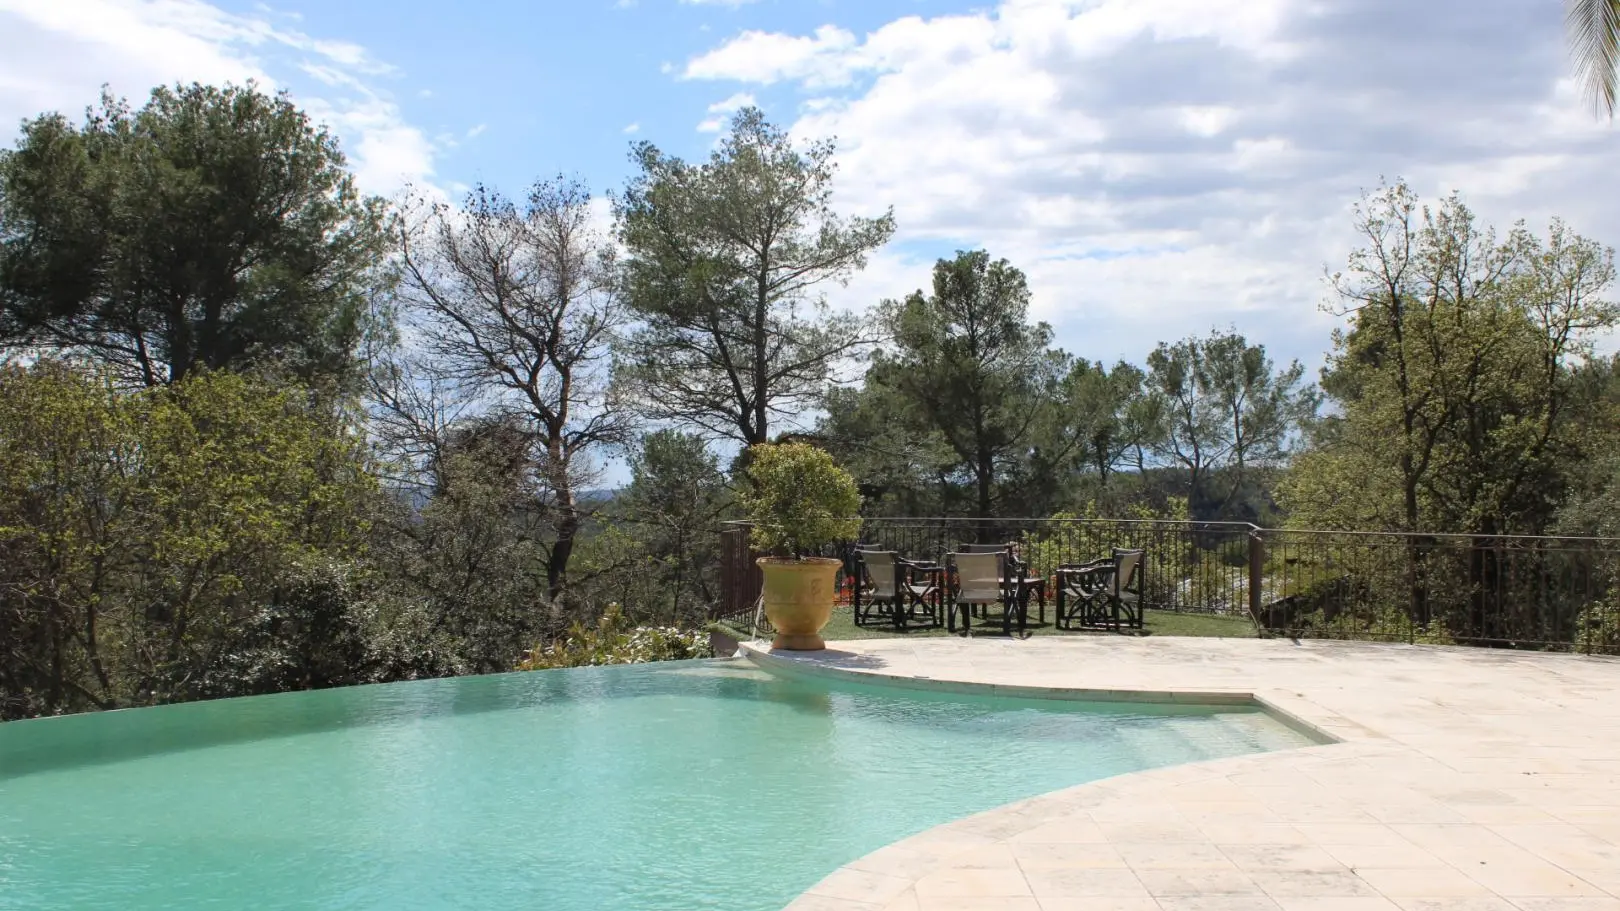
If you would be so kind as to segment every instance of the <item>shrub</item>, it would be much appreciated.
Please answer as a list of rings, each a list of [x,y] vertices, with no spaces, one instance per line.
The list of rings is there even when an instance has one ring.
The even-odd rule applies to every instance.
[[[754,487],[742,497],[745,512],[754,523],[751,535],[755,548],[783,557],[800,557],[813,554],[831,544],[858,536],[861,499],[854,477],[837,465],[829,453],[805,443],[751,446],[747,473]]]
[[[517,666],[518,671],[568,667],[639,663],[714,657],[707,633],[701,630],[689,630],[670,627],[631,627],[618,604],[610,604],[594,630],[576,623],[565,638],[532,649]]]
[[[0,370],[0,596],[0,713],[6,716],[60,713],[248,693],[290,685],[315,686],[348,679],[333,667],[354,654],[346,569],[364,554],[368,506],[377,491],[356,438],[297,386],[269,390],[237,375],[199,371],[168,387],[125,392],[104,377],[48,360]]]

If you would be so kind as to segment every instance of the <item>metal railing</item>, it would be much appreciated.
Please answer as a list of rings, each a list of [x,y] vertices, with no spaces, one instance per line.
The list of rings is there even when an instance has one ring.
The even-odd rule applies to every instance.
[[[852,584],[856,544],[894,550],[911,559],[934,560],[966,543],[1012,543],[1033,574],[1050,577],[1059,564],[1083,562],[1108,555],[1113,547],[1144,549],[1143,601],[1150,610],[1250,617],[1261,635],[1482,646],[1620,655],[1620,539],[1596,538],[1268,529],[1240,523],[1089,519],[870,518],[863,521],[860,539],[833,546],[822,555],[845,559],[844,585]],[[721,599],[715,617],[752,625],[761,582],[744,523],[729,523],[722,533]]]

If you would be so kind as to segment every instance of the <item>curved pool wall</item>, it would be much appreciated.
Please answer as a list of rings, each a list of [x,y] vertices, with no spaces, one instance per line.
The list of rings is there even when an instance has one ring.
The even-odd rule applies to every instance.
[[[577,669],[412,682],[210,702],[0,724],[0,909],[140,909],[208,906],[343,909],[543,908],[612,911],[776,910],[845,862],[949,820],[1070,785],[1153,767],[1315,743],[1252,706],[1077,701],[900,689],[882,685],[766,673],[744,659]]]
[[[1197,706],[1210,709],[1218,707],[1235,708],[1263,713],[1281,725],[1294,731],[1304,742],[1297,745],[1323,745],[1341,742],[1341,738],[1251,692],[1234,690],[1204,690],[1104,689],[983,683],[905,674],[893,674],[860,666],[846,667],[818,652],[775,652],[761,643],[740,643],[736,654],[777,675],[871,685],[892,689],[1036,700],[1057,700],[1067,702],[1123,703]]]

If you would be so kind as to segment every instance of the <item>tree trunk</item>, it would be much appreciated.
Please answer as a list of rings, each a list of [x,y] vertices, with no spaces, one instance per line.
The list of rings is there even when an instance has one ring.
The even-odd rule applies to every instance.
[[[1498,640],[1508,638],[1503,622],[1500,583],[1498,543],[1493,536],[1498,529],[1494,519],[1488,516],[1481,521],[1479,531],[1482,536],[1471,539],[1469,565],[1469,621],[1465,634],[1476,640],[1467,644],[1488,644],[1478,640]],[[1489,642],[1493,645],[1505,644],[1500,642]]]
[[[1412,535],[1407,538],[1407,581],[1409,596],[1408,610],[1410,621],[1427,630],[1433,619],[1425,578],[1427,552],[1420,537]],[[1408,533],[1416,532],[1418,525],[1417,479],[1412,468],[1411,456],[1408,452],[1401,457],[1404,479],[1404,506]]]
[[[988,454],[981,452],[975,466],[976,486],[976,500],[977,516],[982,518],[991,516],[992,490],[994,478],[994,467]]]
[[[170,383],[179,382],[189,373],[195,356],[190,324],[186,317],[184,298],[177,298],[169,303],[168,352]]]
[[[753,389],[754,397],[753,405],[754,415],[753,439],[749,440],[750,445],[769,442],[768,425],[768,403],[769,388],[768,377],[769,361],[768,357],[770,341],[766,326],[769,303],[768,271],[762,262],[760,275],[757,280],[757,293],[755,317]]]
[[[580,524],[577,510],[571,506],[563,511],[563,517],[557,526],[557,536],[547,563],[547,578],[549,595],[554,602],[561,599],[566,592],[567,584],[567,570]]]

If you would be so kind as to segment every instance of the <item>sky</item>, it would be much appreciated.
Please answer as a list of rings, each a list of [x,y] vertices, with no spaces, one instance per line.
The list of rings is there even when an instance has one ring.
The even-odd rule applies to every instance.
[[[1428,201],[1454,191],[1503,231],[1519,218],[1542,229],[1554,214],[1608,245],[1620,240],[1620,129],[1585,104],[1568,64],[1561,0],[1012,0],[977,4],[947,0],[571,0],[567,2],[370,0],[246,2],[187,0],[0,0],[0,131],[44,110],[81,111],[104,85],[136,101],[158,82],[255,80],[290,94],[339,135],[364,189],[389,196],[411,183],[455,195],[482,181],[515,194],[534,180],[566,173],[604,194],[624,186],[630,142],[644,139],[688,160],[707,156],[732,109],[753,102],[800,139],[837,137],[837,208],[848,215],[895,211],[897,235],[847,287],[827,289],[834,306],[858,308],[926,286],[933,261],[958,249],[986,249],[1029,274],[1035,316],[1053,324],[1057,344],[1090,360],[1142,360],[1155,343],[1231,326],[1284,360],[1319,366],[1337,318],[1323,312],[1326,271],[1342,266],[1354,243],[1349,212],[1361,192],[1401,176]]]

